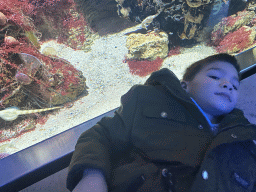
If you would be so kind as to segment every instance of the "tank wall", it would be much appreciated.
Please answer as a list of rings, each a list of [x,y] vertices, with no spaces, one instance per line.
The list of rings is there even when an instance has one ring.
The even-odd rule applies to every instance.
[[[66,168],[40,181],[18,192],[69,192],[69,191],[66,187],[66,180],[68,169],[69,168]]]
[[[241,83],[238,101],[237,106],[239,109],[243,110],[246,117],[251,123],[256,124],[256,110],[255,112],[256,104],[256,84],[255,86],[256,78],[256,74],[253,75],[241,81]]]

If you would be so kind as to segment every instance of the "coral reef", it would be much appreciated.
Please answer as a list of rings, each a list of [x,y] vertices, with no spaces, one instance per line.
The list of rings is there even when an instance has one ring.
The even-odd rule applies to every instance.
[[[25,9],[23,3],[32,4],[36,1],[19,1],[14,5],[14,0],[10,1],[0,2],[0,24],[0,47],[0,108],[1,114],[5,117],[12,114],[3,113],[4,109],[14,106],[20,108],[23,112],[28,110],[39,109],[38,113],[45,108],[50,108],[54,105],[62,105],[68,102],[74,101],[80,94],[87,95],[87,91],[86,80],[81,71],[77,70],[68,62],[55,56],[51,57],[41,54],[38,49],[40,44],[35,35],[38,32],[30,17],[26,16],[23,11],[36,11],[29,6]],[[22,133],[33,130],[38,122],[45,122],[47,112],[42,112],[43,116],[36,113],[24,115],[10,122],[0,119],[1,128],[0,135],[0,141],[6,140],[18,136]],[[35,14],[35,12],[30,12],[30,14]],[[49,5],[51,2],[47,1]]]
[[[214,29],[212,32],[211,39],[213,44],[216,45],[218,44],[221,38],[222,38],[230,32],[233,32],[241,27],[249,24],[253,18],[255,14],[253,11],[248,11],[244,10],[246,11],[238,12],[238,13],[222,19],[214,28]]]
[[[222,19],[214,28],[214,29],[211,34],[211,40],[210,44],[216,47],[217,52],[226,52],[231,54],[233,53],[240,52],[253,46],[255,39],[255,12],[253,11],[249,11],[245,10],[243,11],[238,13]]]
[[[217,49],[218,52],[222,52],[233,53],[244,50],[245,49],[250,47],[254,42],[255,37],[256,33],[254,29],[246,26],[244,26],[233,32],[228,33],[220,42],[216,49]]]
[[[2,48],[0,51],[1,61],[0,65],[1,69],[0,79],[1,83],[0,90],[1,99],[0,104],[4,107],[26,105],[26,101],[30,96],[35,99],[41,98],[36,105],[40,107],[43,106],[62,104],[68,101],[72,101],[87,88],[85,84],[85,79],[80,71],[76,70],[71,64],[64,60],[56,58],[52,58],[40,54],[38,50],[33,48],[32,46],[23,42],[13,47],[2,44]],[[23,59],[21,52],[25,53],[31,59]],[[30,60],[34,60],[31,63]]]
[[[68,10],[68,14],[69,18],[65,19],[63,22],[62,30],[61,28],[60,31],[63,31],[63,27],[64,29],[66,28],[67,30],[65,38],[59,39],[58,37],[57,40],[59,42],[64,43],[70,46],[71,48],[76,49],[80,49],[86,51],[86,52],[91,50],[90,48],[93,42],[93,40],[99,38],[99,35],[92,30],[87,24],[83,16],[76,11],[75,6],[73,6]]]
[[[82,14],[78,13],[74,0],[47,0],[43,1],[33,0],[11,0],[7,2],[2,2],[3,8],[12,9],[15,4],[17,11],[19,8],[19,12],[23,15],[14,16],[17,17],[27,17],[30,21],[33,21],[34,28],[33,33],[37,39],[40,39],[40,41],[47,41],[53,39],[60,43],[64,43],[68,45],[74,49],[80,49],[88,51],[92,43],[92,40],[98,37],[91,29],[87,24]],[[24,26],[20,26],[27,31],[31,31],[29,29],[25,29]],[[27,33],[28,36],[32,34],[31,33]],[[28,26],[32,26],[31,22]],[[3,12],[5,15],[7,13]]]

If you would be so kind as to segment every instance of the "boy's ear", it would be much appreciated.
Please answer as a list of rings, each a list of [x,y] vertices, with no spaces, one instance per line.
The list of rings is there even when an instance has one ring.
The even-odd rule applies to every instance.
[[[181,81],[181,86],[186,92],[187,90],[187,82],[183,81]]]

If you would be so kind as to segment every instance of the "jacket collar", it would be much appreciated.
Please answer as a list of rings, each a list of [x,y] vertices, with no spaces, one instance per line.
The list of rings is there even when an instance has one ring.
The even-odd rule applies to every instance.
[[[203,110],[191,96],[191,99],[196,105],[201,112],[203,114],[207,121],[210,126],[211,127],[213,127],[219,124],[212,124],[210,120],[207,116]]]

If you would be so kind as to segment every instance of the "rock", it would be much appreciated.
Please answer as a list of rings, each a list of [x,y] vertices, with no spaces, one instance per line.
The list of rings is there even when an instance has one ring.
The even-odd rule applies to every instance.
[[[127,59],[138,59],[154,60],[158,57],[163,58],[167,57],[168,53],[168,43],[169,43],[168,39],[168,35],[164,32],[158,32],[160,33],[153,32],[151,32],[146,34],[134,33],[130,34],[127,39],[126,45],[128,49]]]
[[[84,13],[85,18],[87,21],[92,27],[100,20],[107,17],[107,18],[115,16],[117,16],[117,5],[115,1],[116,0],[107,0],[103,1],[99,0],[74,0],[77,5],[78,10]]]
[[[5,36],[4,41],[7,46],[14,46],[20,44],[18,40],[11,36]]]
[[[247,10],[250,11],[256,11],[256,2],[250,2],[247,7]]]
[[[141,24],[148,18],[152,18],[148,24],[147,30],[152,30],[157,29],[165,32],[171,35],[170,40],[170,45],[177,46],[183,44],[190,44],[194,42],[198,32],[203,28],[209,16],[214,1],[208,0],[164,0],[166,1],[158,0],[145,0],[141,1],[119,0],[115,0],[118,4],[118,14],[122,17]]]
[[[45,47],[42,51],[42,55],[43,54],[47,56],[57,56],[57,52],[53,47],[47,46],[49,47]]]
[[[5,15],[1,12],[0,13],[0,25],[2,26],[6,25],[7,21],[7,19]]]
[[[48,86],[45,86],[45,84],[40,85],[36,84],[35,87],[31,88],[32,89],[39,89],[41,94],[42,98],[50,104],[53,105],[60,105],[75,100],[79,95],[83,93],[84,96],[88,95],[88,90],[87,92],[88,87],[86,85],[86,79],[83,75],[81,71],[78,70],[72,65],[67,61],[62,59],[56,58],[52,58],[53,62],[46,67],[50,68],[48,70],[49,74],[51,74],[51,78],[48,81]]]
[[[74,0],[77,6],[78,11],[82,13],[83,13],[84,17],[91,28],[101,36],[105,36],[104,35],[117,33],[127,28],[131,27],[135,25],[135,23],[126,19],[119,17],[117,11],[117,2],[114,0]]]
[[[0,142],[3,142],[16,137],[24,133],[34,130],[36,126],[36,118],[33,118],[32,114],[31,116],[27,116],[27,118],[19,118],[19,121],[12,121],[8,123],[0,118],[0,123],[1,123],[5,124],[4,129],[1,130],[0,135]],[[0,153],[4,153],[7,151],[3,151],[3,149],[8,148],[13,148],[13,146],[10,146],[8,143],[7,145],[9,146],[0,146]]]
[[[186,1],[190,8],[191,7],[196,8],[201,6],[205,4],[208,4],[212,1],[208,0],[186,0]]]

